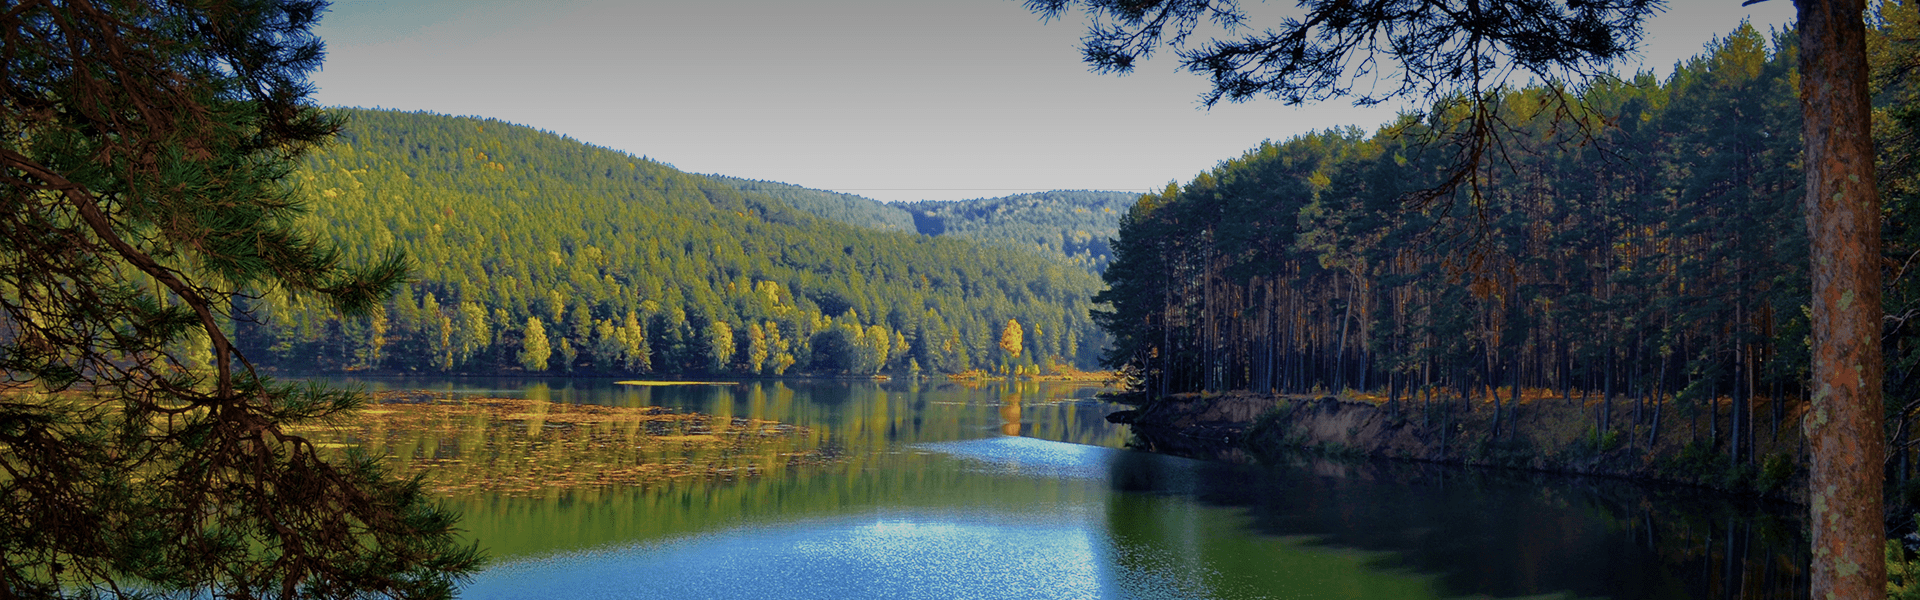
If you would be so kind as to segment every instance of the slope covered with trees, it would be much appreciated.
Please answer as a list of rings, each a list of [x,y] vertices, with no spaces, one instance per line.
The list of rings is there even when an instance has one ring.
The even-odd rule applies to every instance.
[[[1557,114],[1544,88],[1515,89],[1500,96],[1495,115],[1512,129],[1500,134],[1500,156],[1479,166],[1478,186],[1410,206],[1407,201],[1456,173],[1452,149],[1417,143],[1459,121],[1407,119],[1370,134],[1357,129],[1332,130],[1263,145],[1188,182],[1142,197],[1123,219],[1101,301],[1112,304],[1096,318],[1117,339],[1106,359],[1155,393],[1249,389],[1259,391],[1376,390],[1395,400],[1432,392],[1485,401],[1509,416],[1521,387],[1599,399],[1598,428],[1658,435],[1661,418],[1700,419],[1700,433],[1735,463],[1754,461],[1754,436],[1780,431],[1808,390],[1808,244],[1801,210],[1800,111],[1792,89],[1794,54],[1791,36],[1771,40],[1744,26],[1677,70],[1668,80],[1600,81],[1582,90],[1588,115]],[[1895,397],[1920,397],[1912,377],[1914,332],[1898,323],[1888,335],[1910,358],[1894,359]],[[1570,138],[1569,116],[1603,123],[1589,140]],[[1920,245],[1893,243],[1889,255],[1904,260]]]
[[[815,189],[779,182],[747,179],[718,175],[705,175],[711,179],[724,183],[742,191],[753,192],[781,201],[791,207],[820,218],[883,231],[915,232],[916,228],[913,215],[898,206],[858,195]]]
[[[1129,192],[1062,190],[955,201],[928,201],[887,203],[856,195],[802,187],[783,183],[711,175],[707,176],[740,190],[760,193],[816,217],[879,230],[917,232],[924,235],[963,238],[1058,257],[1098,274],[1113,258],[1108,242],[1117,234],[1120,217],[1140,194]]]
[[[512,370],[587,373],[764,374],[863,374],[916,368],[938,373],[1060,360],[1090,362],[1104,342],[1087,315],[1099,281],[1082,270],[1026,253],[958,240],[877,231],[819,219],[766,196],[632,156],[503,122],[419,113],[341,109],[348,124],[337,142],[312,154],[294,179],[315,201],[310,224],[360,261],[400,249],[417,261],[414,280],[375,318],[341,320],[317,305],[270,293],[246,306],[255,321],[241,326],[241,337],[267,364],[294,369],[382,369],[431,372],[494,372]],[[1009,320],[1026,327],[1025,346],[1017,356],[996,346]]]
[[[1054,191],[959,201],[927,201],[900,204],[901,208],[910,212],[920,234],[959,237],[1065,257],[1070,262],[1097,273],[1105,269],[1113,257],[1109,242],[1117,233],[1120,218],[1140,195],[1126,192],[1072,190]]]

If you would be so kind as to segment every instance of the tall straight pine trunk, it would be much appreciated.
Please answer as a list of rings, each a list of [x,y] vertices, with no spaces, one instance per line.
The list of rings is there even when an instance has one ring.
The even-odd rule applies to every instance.
[[[1805,427],[1812,459],[1809,487],[1811,518],[1813,598],[1856,600],[1885,598],[1882,474],[1884,449],[1881,382],[1884,368],[1881,347],[1880,202],[1876,191],[1862,0],[1797,0],[1800,47],[1800,98],[1805,121],[1806,213],[1811,249],[1813,392]]]

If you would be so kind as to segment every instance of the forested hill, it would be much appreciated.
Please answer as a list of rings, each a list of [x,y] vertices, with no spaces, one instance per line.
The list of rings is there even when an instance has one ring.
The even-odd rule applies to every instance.
[[[241,323],[240,334],[255,360],[287,368],[475,372],[528,371],[691,374],[870,373],[913,368],[937,372],[1093,358],[1104,343],[1086,316],[1098,279],[1060,261],[957,239],[873,230],[815,218],[774,199],[644,159],[494,120],[341,108],[350,121],[338,141],[310,155],[293,180],[314,198],[311,226],[328,235],[357,262],[400,249],[417,261],[416,279],[377,317],[339,320],[323,307],[292,303],[274,293],[246,307],[260,324]],[[1023,328],[1017,355],[1001,348],[1002,333],[1011,319]]]
[[[886,231],[916,232],[914,215],[894,205],[857,195],[802,187],[786,183],[738,178],[720,175],[705,175],[743,191],[754,192],[779,200],[794,208],[818,217],[849,224]]]
[[[898,205],[912,214],[918,231],[923,234],[960,237],[1063,256],[1072,263],[1097,273],[1105,269],[1113,256],[1108,242],[1117,234],[1119,219],[1141,194],[1130,192],[1058,190],[1001,197],[956,201],[924,201]]]

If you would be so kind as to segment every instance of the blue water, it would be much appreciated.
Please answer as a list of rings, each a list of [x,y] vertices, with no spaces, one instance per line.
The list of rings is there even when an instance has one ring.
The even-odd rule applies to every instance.
[[[991,502],[920,508],[873,508],[855,515],[744,527],[650,543],[594,549],[501,563],[474,580],[463,592],[466,598],[807,598],[811,599],[1244,598],[1428,598],[1429,578],[1361,568],[1361,561],[1334,561],[1337,572],[1287,572],[1289,552],[1242,558],[1267,562],[1265,573],[1229,573],[1183,554],[1182,539],[1142,539],[1138,533],[1117,535],[1108,524],[1116,517],[1106,499],[1109,473],[1129,451],[1016,437],[922,444],[911,447],[944,455],[946,466],[1012,486],[1018,505]],[[1147,494],[1130,511],[1153,520],[1172,519],[1173,531],[1197,521],[1239,522],[1237,512]],[[1206,466],[1200,462],[1174,457],[1136,456],[1174,473]],[[1249,548],[1286,549],[1289,541],[1228,532]],[[1329,584],[1341,584],[1354,593],[1328,595]],[[1036,497],[1020,482],[1052,491]]]
[[[1642,488],[1614,482],[1397,464],[1275,459],[1244,464],[1196,460],[1129,450],[1130,432],[1101,418],[1114,407],[1088,399],[1088,389],[1056,386],[950,386],[824,382],[745,383],[732,387],[625,389],[603,382],[539,381],[540,390],[482,381],[438,383],[440,389],[485,388],[578,402],[637,404],[782,421],[807,427],[839,460],[745,480],[678,482],[650,487],[557,492],[534,497],[450,497],[495,561],[461,590],[464,598],[745,598],[852,599],[1207,598],[1804,598],[1806,546],[1796,509],[1706,496],[1691,490]]]

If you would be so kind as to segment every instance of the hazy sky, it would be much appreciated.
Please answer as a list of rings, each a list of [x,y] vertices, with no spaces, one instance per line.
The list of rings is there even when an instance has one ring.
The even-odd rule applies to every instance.
[[[685,171],[779,181],[891,200],[977,198],[1051,189],[1148,190],[1183,181],[1264,141],[1335,126],[1360,125],[1370,130],[1393,118],[1394,108],[1359,109],[1337,102],[1294,109],[1269,100],[1204,108],[1197,102],[1207,80],[1178,71],[1171,55],[1160,55],[1129,76],[1095,75],[1080,60],[1078,44],[1086,26],[1078,16],[1043,24],[1017,0],[713,0],[624,2],[607,0],[337,0],[318,30],[329,50],[324,70],[314,76],[321,104],[404,109],[496,118],[670,163]],[[1792,21],[1792,2],[1772,0],[1744,9],[1738,0],[1670,0],[1668,12],[1651,23],[1642,63],[1622,67],[1624,73],[1648,68],[1661,75],[1746,17],[1763,30]]]

